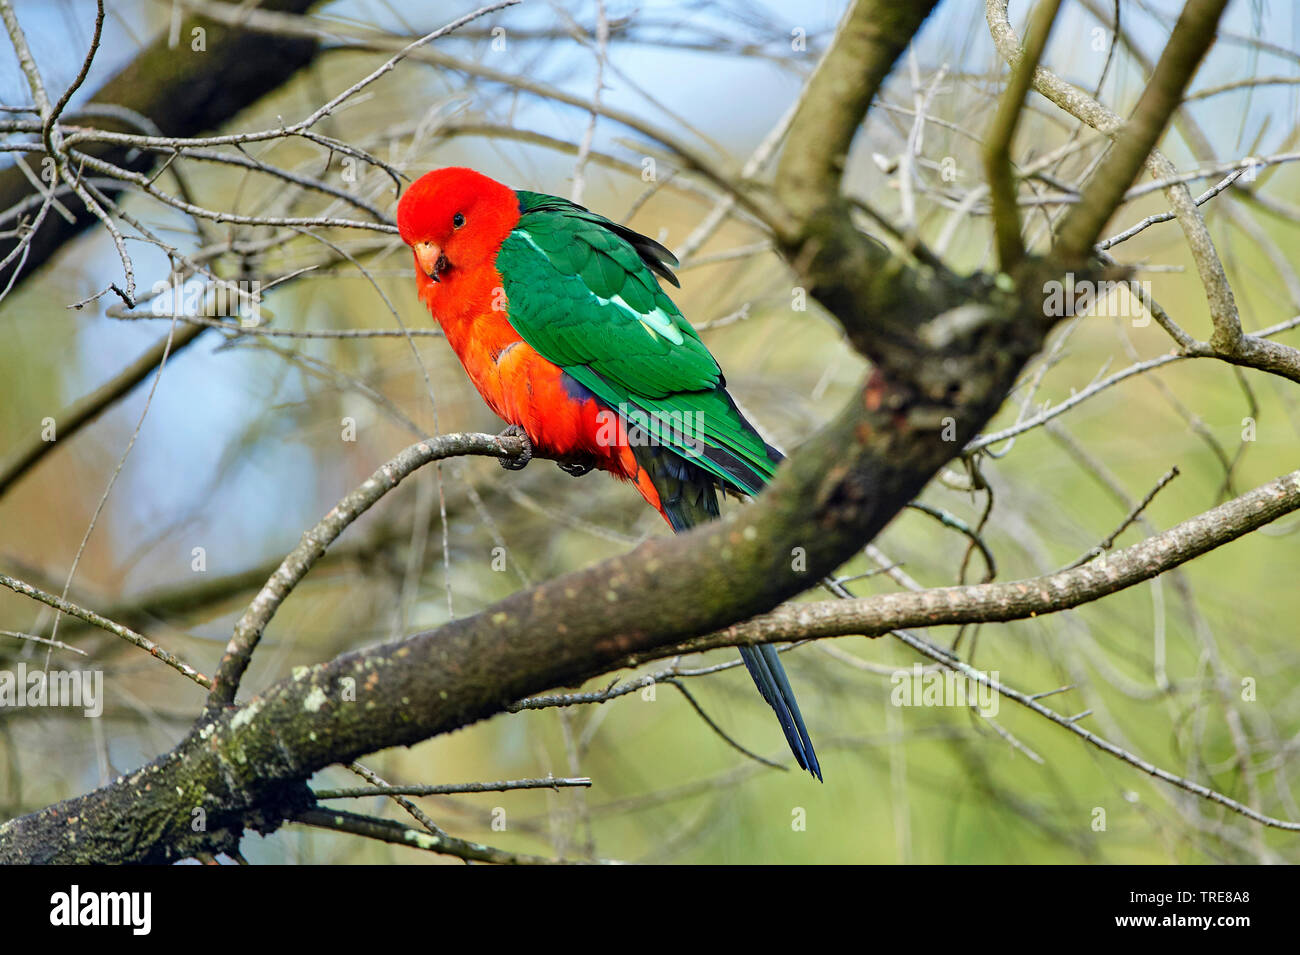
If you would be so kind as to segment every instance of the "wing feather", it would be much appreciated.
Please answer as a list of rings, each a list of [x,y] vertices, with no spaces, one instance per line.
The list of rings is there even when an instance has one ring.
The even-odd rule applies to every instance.
[[[521,220],[504,242],[497,258],[513,327],[539,354],[558,365],[655,442],[674,448],[725,483],[753,495],[770,478],[781,455],[764,443],[727,394],[722,372],[698,334],[660,287],[656,274],[677,283],[666,263],[678,264],[670,252],[658,243],[560,198],[520,192]]]

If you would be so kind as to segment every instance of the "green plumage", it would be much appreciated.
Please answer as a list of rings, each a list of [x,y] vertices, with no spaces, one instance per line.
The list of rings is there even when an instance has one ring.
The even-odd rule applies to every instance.
[[[656,444],[674,449],[725,484],[751,495],[770,479],[780,458],[745,420],[727,394],[721,370],[695,330],[660,287],[657,275],[677,284],[669,266],[678,262],[665,247],[562,198],[519,191],[521,218],[500,249],[497,264],[509,302],[509,322],[528,344],[613,408],[621,410],[631,426],[641,426]]]
[[[718,486],[755,494],[770,480],[781,457],[744,418],[727,393],[721,370],[695,331],[660,287],[659,277],[678,285],[670,267],[678,264],[672,253],[655,241],[558,197],[519,191],[521,218],[500,249],[497,264],[509,302],[508,321],[529,345],[623,417],[631,438],[639,428],[651,438],[630,440],[638,465],[648,473],[657,491],[662,512],[677,533],[718,517]],[[746,668],[777,717],[798,763],[821,780],[821,770],[800,711],[774,646],[766,645],[740,649]]]

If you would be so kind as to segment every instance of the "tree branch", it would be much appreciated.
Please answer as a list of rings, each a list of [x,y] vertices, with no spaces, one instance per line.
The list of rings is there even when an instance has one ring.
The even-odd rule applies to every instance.
[[[40,428],[0,463],[0,498],[16,482],[38,464],[41,459],[129,393],[153,371],[167,355],[173,357],[197,338],[206,329],[205,325],[191,324],[176,332],[174,336],[166,336],[111,380],[61,411],[55,418],[57,440],[44,440]]]
[[[663,655],[696,652],[723,646],[851,635],[874,637],[904,628],[1012,621],[1057,612],[1096,600],[1152,578],[1230,542],[1300,508],[1300,471],[1294,471],[1128,548],[1102,554],[1087,563],[1049,575],[1017,581],[888,593],[864,598],[790,604],[713,634],[666,648]]]
[[[323,555],[330,544],[357,518],[414,471],[426,463],[462,455],[486,455],[505,459],[517,457],[524,451],[520,438],[468,433],[443,435],[411,445],[377,470],[358,488],[342,500],[314,527],[303,535],[301,543],[287,555],[250,604],[237,623],[214,680],[207,704],[211,710],[233,703],[241,679],[265,628],[286,597]]]
[[[1016,187],[1011,164],[1010,146],[1023,111],[1024,98],[1032,82],[1033,75],[1048,41],[1060,4],[1060,0],[1044,0],[1035,9],[1023,53],[1013,65],[1011,78],[1003,92],[984,149],[985,166],[993,212],[993,217],[1001,271],[1011,272],[1025,255],[1016,198]]]
[[[705,552],[704,566],[685,568],[698,576],[719,556],[715,538],[738,550],[757,543],[735,519],[724,521],[719,534],[661,538],[601,567],[575,573],[507,600],[482,613],[374,650],[349,653],[283,680],[246,705],[204,721],[180,746],[142,769],[99,790],[0,826],[0,861],[161,861],[204,852],[233,851],[245,826],[268,832],[286,818],[300,818],[312,798],[301,784],[317,770],[386,747],[409,744],[499,712],[530,693],[645,660],[720,646],[802,637],[885,632],[901,627],[1016,619],[1068,608],[1138,583],[1300,508],[1300,474],[1297,470],[1139,544],[1077,568],[1036,580],[899,594],[791,607],[696,639],[667,643],[639,593],[624,590],[639,569],[656,575],[662,583],[651,599],[661,609],[679,607],[680,586],[668,557],[685,540]],[[593,576],[606,587],[613,618],[607,627],[574,609],[589,604]],[[146,782],[152,791],[148,831],[140,830],[137,799]],[[195,809],[204,809],[209,827],[197,834],[190,824]]]
[[[1259,335],[1244,335],[1231,287],[1203,217],[1172,161],[1154,148],[1145,161],[1149,172],[1156,181],[1167,183],[1164,189],[1186,239],[1205,293],[1214,330],[1211,343],[1188,342],[1186,334],[1174,336],[1188,357],[1212,357],[1238,365],[1256,368],[1300,383],[1300,350],[1265,340]],[[1072,85],[1040,65],[1034,72],[1034,89],[1068,113],[1114,140],[1124,126],[1123,119],[1088,93]],[[987,0],[986,12],[990,31],[1000,54],[1011,63],[1019,55],[1020,43],[1007,17],[1007,0]]]
[[[1102,230],[1159,141],[1182,100],[1183,94],[1216,37],[1217,23],[1229,0],[1188,0],[1133,113],[1083,193],[1079,203],[1072,206],[1059,230],[1056,252],[1065,259],[1086,259]]]
[[[119,115],[142,117],[164,135],[187,136],[218,126],[281,85],[316,56],[318,46],[314,40],[262,36],[234,26],[224,26],[204,17],[189,17],[182,23],[181,43],[173,47],[165,34],[154,41],[94,94],[90,105],[113,105]],[[34,272],[65,244],[99,219],[80,202],[67,202],[73,221],[58,217],[45,217],[31,240],[24,265],[16,259],[0,271],[0,288],[16,276],[19,283]],[[11,208],[35,193],[24,172],[15,165],[0,171],[0,210]],[[152,155],[133,155],[127,146],[91,147],[97,157],[139,172],[153,167]],[[303,13],[317,0],[262,0],[261,8]],[[193,29],[205,30],[205,53],[196,56],[190,47]],[[0,261],[22,241],[18,237],[0,238]],[[42,117],[56,115],[47,102]]]
[[[850,146],[870,104],[898,58],[936,5],[938,0],[898,3],[887,0],[855,0],[846,13],[834,40],[805,88],[800,109],[793,119],[775,176],[776,194],[788,213],[800,220],[812,218],[835,205]],[[799,222],[782,222],[776,231],[787,245],[799,241]]]

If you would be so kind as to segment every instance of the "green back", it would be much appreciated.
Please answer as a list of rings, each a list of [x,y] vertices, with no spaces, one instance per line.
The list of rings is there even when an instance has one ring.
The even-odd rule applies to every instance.
[[[509,302],[509,320],[520,336],[542,356],[566,370],[579,383],[649,433],[654,442],[673,448],[725,483],[752,495],[770,478],[779,459],[741,415],[727,393],[721,369],[696,332],[660,287],[657,274],[677,284],[669,267],[678,261],[660,244],[564,199],[520,190],[521,219],[501,247],[497,264]]]

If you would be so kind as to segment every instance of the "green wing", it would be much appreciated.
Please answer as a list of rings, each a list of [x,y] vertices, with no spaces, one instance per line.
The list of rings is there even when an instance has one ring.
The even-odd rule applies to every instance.
[[[667,249],[646,237],[558,197],[520,191],[521,220],[502,245],[497,262],[509,304],[509,320],[520,336],[542,356],[566,370],[571,377],[648,433],[654,442],[672,447],[721,480],[749,494],[756,493],[773,474],[779,455],[766,445],[729,399],[721,370],[694,329],[660,287],[656,273],[677,284],[668,266],[678,263]]]

